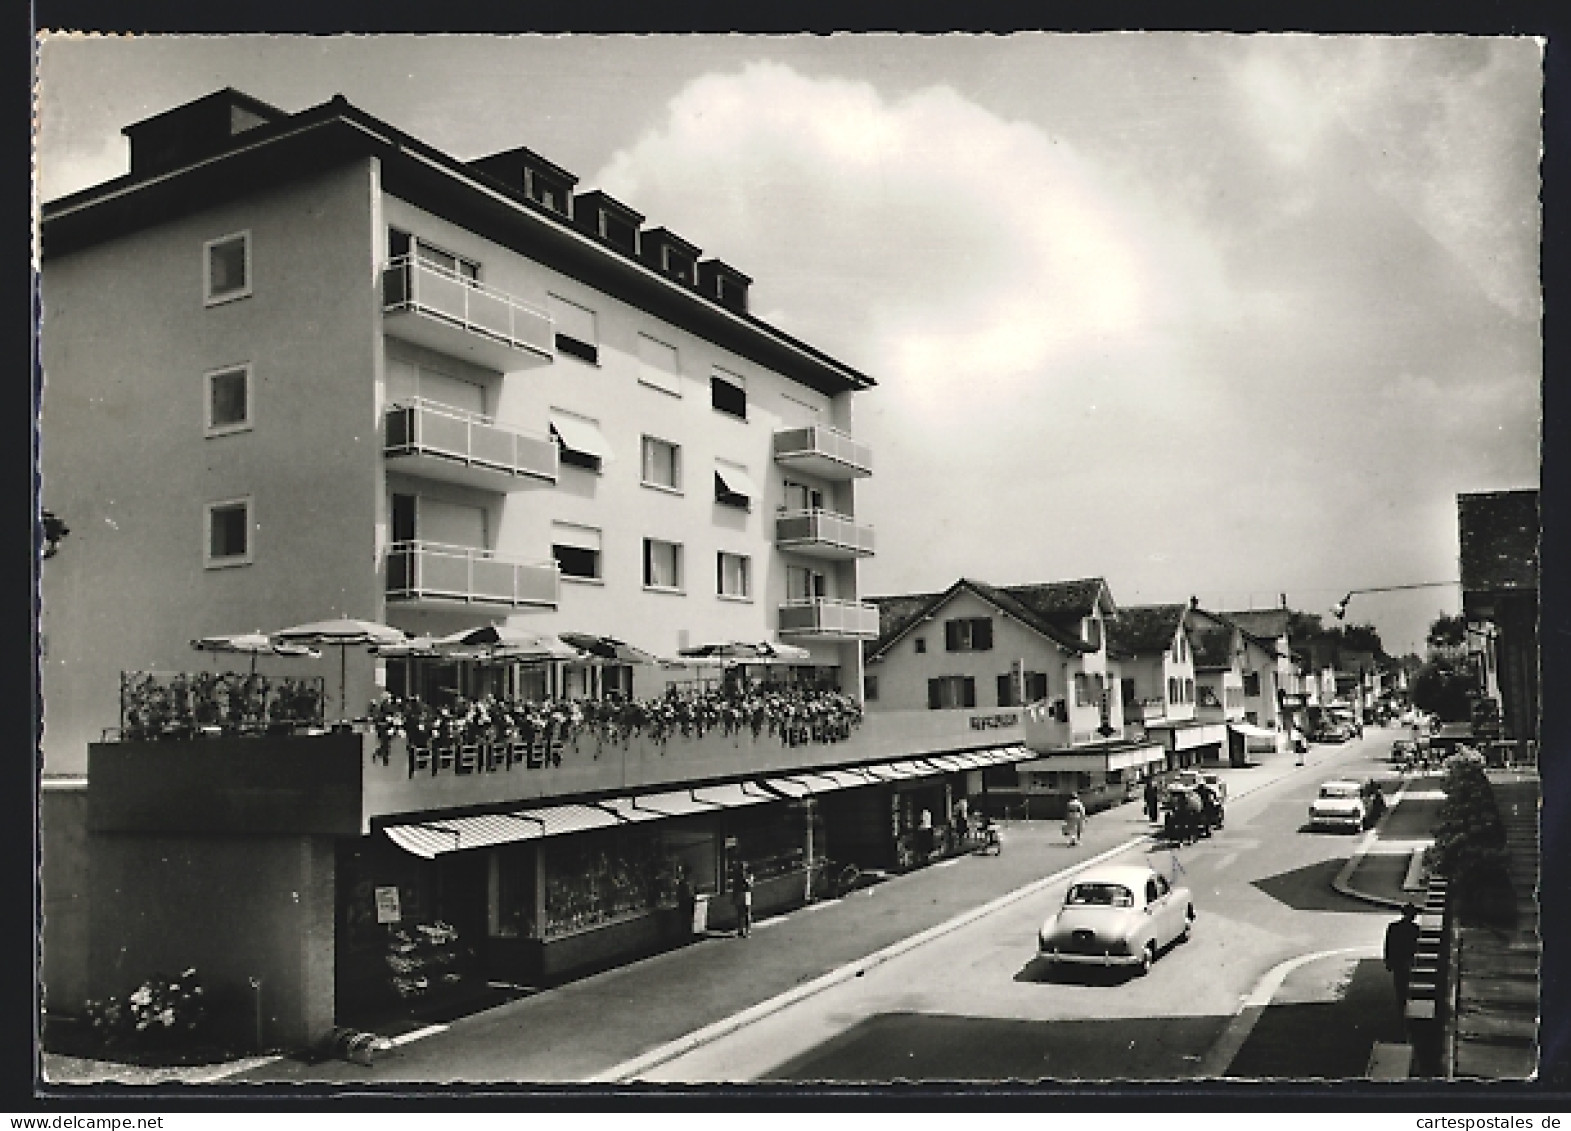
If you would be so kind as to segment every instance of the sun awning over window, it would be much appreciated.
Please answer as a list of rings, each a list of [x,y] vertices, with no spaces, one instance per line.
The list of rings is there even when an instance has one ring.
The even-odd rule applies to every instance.
[[[412,854],[430,859],[446,853],[565,834],[590,829],[610,827],[621,823],[612,814],[594,806],[570,804],[503,813],[431,820],[388,826],[383,830],[391,841]]]
[[[694,796],[700,800],[727,808],[778,801],[778,798],[764,791],[757,783],[745,782],[718,786],[702,787],[693,790]]]
[[[551,429],[559,436],[564,446],[573,451],[596,457],[603,462],[610,462],[615,458],[611,447],[595,423],[586,419],[559,412],[552,412],[549,417]]]
[[[636,796],[630,799],[632,808],[654,813],[664,816],[682,816],[713,812],[722,807],[718,804],[697,799],[693,794],[694,791],[683,790]]]
[[[747,472],[738,467],[716,463],[715,473],[720,479],[726,491],[732,494],[754,499],[760,498],[761,494]]]

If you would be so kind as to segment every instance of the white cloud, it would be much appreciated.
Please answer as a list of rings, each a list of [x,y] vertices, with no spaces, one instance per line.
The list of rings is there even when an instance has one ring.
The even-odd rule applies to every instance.
[[[614,156],[597,180],[608,191],[757,277],[757,309],[779,310],[781,324],[901,388],[917,408],[951,414],[980,379],[1023,393],[1089,366],[1106,371],[1108,356],[1146,348],[1171,330],[1225,304],[1217,264],[1197,237],[1035,125],[1002,119],[945,86],[931,86],[891,100],[863,81],[809,77],[776,63],[753,63],[736,73],[705,76],[691,83],[671,102],[665,122]]]

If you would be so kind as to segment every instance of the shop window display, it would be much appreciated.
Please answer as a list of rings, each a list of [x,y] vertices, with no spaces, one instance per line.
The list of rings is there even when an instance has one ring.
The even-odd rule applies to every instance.
[[[553,845],[548,856],[543,937],[550,938],[603,925],[634,915],[677,906],[681,869],[665,847],[659,834],[618,833],[611,836],[590,836]]]

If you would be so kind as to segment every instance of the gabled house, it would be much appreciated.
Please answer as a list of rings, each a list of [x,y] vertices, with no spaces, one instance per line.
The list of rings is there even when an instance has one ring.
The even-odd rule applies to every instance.
[[[1193,657],[1184,627],[1184,604],[1166,604],[1122,608],[1109,625],[1110,654],[1119,666],[1126,723],[1139,723],[1143,727],[1154,722],[1193,720],[1195,712],[1195,678]]]
[[[1000,587],[964,577],[943,592],[872,598],[880,613],[880,634],[866,650],[864,698],[867,714],[921,709],[971,712],[970,725],[981,731],[1019,729],[1029,749],[1046,757],[986,771],[988,793],[1038,798],[1051,811],[1077,788],[1089,805],[1124,798],[1126,771],[1145,768],[1149,747],[1134,751],[1127,741],[1118,665],[1110,659],[1108,626],[1117,609],[1104,579]]]
[[[1302,697],[1302,683],[1292,654],[1288,631],[1290,612],[1285,608],[1220,613],[1222,617],[1236,625],[1244,635],[1246,647],[1244,681],[1245,719],[1263,727],[1284,729],[1292,724],[1288,715],[1289,697]]]

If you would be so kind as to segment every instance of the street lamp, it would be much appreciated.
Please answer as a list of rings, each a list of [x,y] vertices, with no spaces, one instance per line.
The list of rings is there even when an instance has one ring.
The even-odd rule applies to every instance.
[[[1352,597],[1357,594],[1368,594],[1437,587],[1457,586],[1459,581],[1441,581],[1443,582],[1416,583],[1390,586],[1362,588],[1349,590],[1343,598],[1331,607],[1331,611],[1338,621],[1343,620]]]

